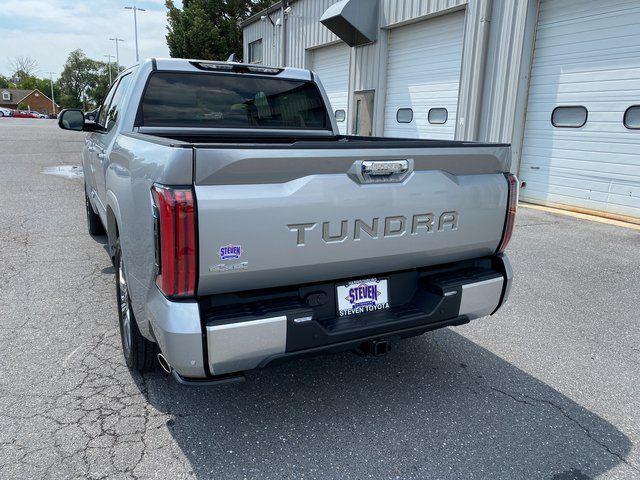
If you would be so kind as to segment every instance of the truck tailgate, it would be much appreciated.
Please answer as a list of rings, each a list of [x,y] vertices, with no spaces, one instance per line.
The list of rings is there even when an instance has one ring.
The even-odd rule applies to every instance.
[[[195,148],[195,191],[197,203],[199,251],[199,272],[198,291],[200,295],[238,291],[370,275],[491,255],[498,246],[504,226],[508,188],[503,172],[508,171],[510,148],[502,146],[478,147],[378,149],[266,148]],[[406,167],[406,171],[384,175],[364,174],[364,161],[385,168]]]

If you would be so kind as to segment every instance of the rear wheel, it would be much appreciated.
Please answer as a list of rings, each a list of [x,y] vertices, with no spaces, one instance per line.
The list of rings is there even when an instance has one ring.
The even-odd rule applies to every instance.
[[[90,234],[96,236],[105,234],[105,230],[100,219],[99,215],[93,211],[93,207],[91,206],[89,198],[85,192],[85,197],[86,211],[88,230]]]
[[[117,239],[115,249],[116,283],[119,322],[123,353],[127,366],[131,369],[141,372],[151,370],[154,366],[157,353],[157,347],[155,343],[148,340],[140,333],[131,305],[127,281],[126,269],[120,246],[119,240]]]
[[[2,111],[0,111],[0,117],[4,117],[4,112]]]

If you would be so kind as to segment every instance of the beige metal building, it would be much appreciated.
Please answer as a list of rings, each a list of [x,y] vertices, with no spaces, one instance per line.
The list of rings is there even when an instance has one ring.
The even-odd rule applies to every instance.
[[[311,68],[321,77],[343,134],[354,134],[508,142],[513,146],[512,170],[518,173],[523,186],[521,198],[529,202],[593,212],[640,223],[640,2],[634,0],[380,0],[290,0],[283,6],[281,2],[243,22],[245,61],[272,65]]]

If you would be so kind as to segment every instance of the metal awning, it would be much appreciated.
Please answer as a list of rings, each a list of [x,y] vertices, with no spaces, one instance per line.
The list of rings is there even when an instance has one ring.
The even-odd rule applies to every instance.
[[[321,23],[351,47],[357,46],[377,41],[379,0],[341,0],[331,6],[325,11],[320,20]]]

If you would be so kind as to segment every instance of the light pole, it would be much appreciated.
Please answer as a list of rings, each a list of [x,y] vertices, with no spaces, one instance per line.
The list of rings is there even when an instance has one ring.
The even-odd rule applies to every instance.
[[[136,62],[139,62],[138,40],[137,23],[137,12],[140,11],[146,11],[145,9],[137,7],[138,6],[134,5],[132,6],[125,6],[124,8],[129,10],[133,10],[134,16],[134,26],[135,44],[136,58]]]
[[[108,39],[115,42],[116,50],[116,70],[119,75],[119,42],[123,42],[124,40],[117,37],[113,38]]]
[[[51,91],[52,108],[52,112],[55,116],[57,114],[56,109],[55,102],[54,89],[52,75],[53,77],[54,72],[46,72],[50,75]]]
[[[111,58],[113,58],[114,57],[110,54],[102,55],[107,58],[108,58],[108,62],[109,80],[109,85],[113,84],[112,83],[111,64]]]

